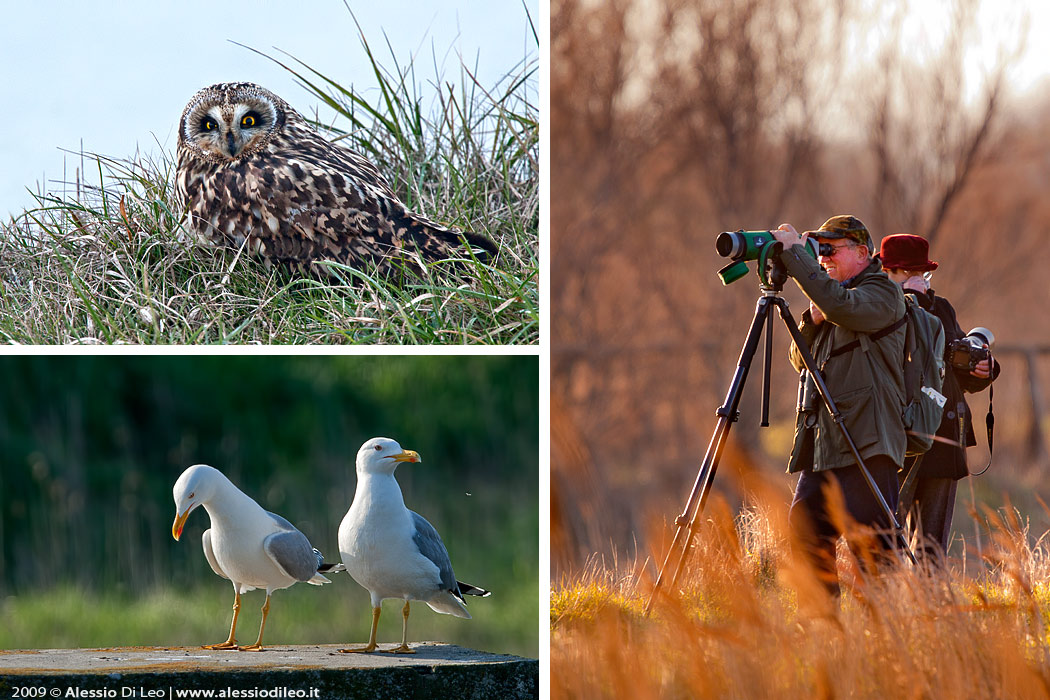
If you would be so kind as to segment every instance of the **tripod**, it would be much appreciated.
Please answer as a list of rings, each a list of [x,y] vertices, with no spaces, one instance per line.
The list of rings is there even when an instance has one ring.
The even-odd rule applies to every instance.
[[[681,551],[670,582],[673,587],[683,569],[693,539],[699,527],[700,516],[705,506],[731,425],[739,418],[738,406],[751,364],[765,327],[763,383],[761,426],[768,427],[770,373],[774,309],[779,312],[833,420],[842,433],[863,477],[895,533],[898,545],[912,563],[916,561],[904,537],[896,515],[885,499],[866,466],[831,396],[821,373],[789,310],[787,301],[779,295],[787,278],[786,270],[775,254],[770,257],[772,267],[760,286],[762,294],[757,303],[755,315],[745,341],[724,403],[716,410],[717,423],[683,513],[675,518],[676,532],[644,612],[648,615],[661,588],[670,563],[676,551]]]

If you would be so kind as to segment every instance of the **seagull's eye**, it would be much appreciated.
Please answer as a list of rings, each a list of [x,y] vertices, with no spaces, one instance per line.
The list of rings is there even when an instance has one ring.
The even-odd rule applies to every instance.
[[[186,497],[192,499],[195,495],[195,491],[194,493],[190,493],[188,497]]]
[[[377,444],[377,445],[374,446],[374,448],[377,452],[382,450],[382,446]]]

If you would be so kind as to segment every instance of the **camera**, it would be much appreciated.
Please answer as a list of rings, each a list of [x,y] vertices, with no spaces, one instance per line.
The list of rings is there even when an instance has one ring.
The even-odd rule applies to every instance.
[[[725,286],[745,275],[747,271],[746,261],[759,260],[759,276],[763,277],[763,271],[773,250],[779,250],[776,239],[770,230],[753,231],[740,230],[733,232],[721,232],[716,239],[716,250],[721,257],[731,258],[733,262],[718,271],[718,275]],[[830,256],[835,252],[832,245],[825,243],[820,243],[814,238],[807,238],[805,248],[810,255],[815,258],[819,255]]]
[[[994,334],[989,330],[982,327],[976,327],[970,331],[964,337],[951,342],[947,348],[947,359],[953,368],[970,372],[974,371],[978,363],[990,357],[990,348],[994,342]]]

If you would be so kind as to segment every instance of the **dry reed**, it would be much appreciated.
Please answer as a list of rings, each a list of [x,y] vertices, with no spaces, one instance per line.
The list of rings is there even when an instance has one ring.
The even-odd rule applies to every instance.
[[[784,506],[756,494],[750,506],[735,518],[723,499],[712,499],[683,575],[675,589],[659,597],[650,618],[642,611],[652,588],[651,566],[609,567],[593,560],[583,573],[569,576],[553,587],[551,615],[551,697],[712,698],[1037,698],[1050,694],[1050,662],[1046,624],[1050,583],[1050,561],[1041,539],[1035,544],[1013,512],[986,512],[987,540],[980,562],[951,559],[945,567],[899,567],[870,576],[859,563],[871,553],[865,546],[840,547],[838,565],[842,597],[828,595],[813,569],[794,555]]]

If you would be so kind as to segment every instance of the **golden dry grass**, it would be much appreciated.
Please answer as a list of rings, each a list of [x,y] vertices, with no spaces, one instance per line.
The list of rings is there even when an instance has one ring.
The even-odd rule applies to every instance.
[[[906,567],[866,577],[853,554],[840,546],[839,575],[845,591],[840,599],[827,596],[812,570],[792,556],[783,507],[756,506],[734,518],[724,502],[715,501],[709,507],[685,572],[672,593],[659,597],[649,618],[643,612],[653,584],[647,566],[606,566],[597,562],[553,585],[551,605],[551,685],[553,698],[952,698],[1043,698],[1050,695],[1050,652],[1046,618],[1050,605],[1050,559],[1041,539],[1035,542],[1016,518],[985,512],[988,529],[982,557],[972,552],[936,571]]]

